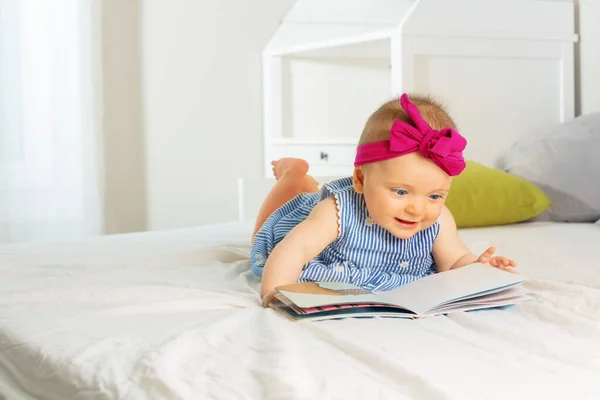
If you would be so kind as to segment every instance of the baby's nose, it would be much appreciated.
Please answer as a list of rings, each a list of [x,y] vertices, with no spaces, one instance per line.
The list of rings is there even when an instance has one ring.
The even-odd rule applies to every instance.
[[[415,201],[417,202],[411,202],[411,203],[407,205],[406,210],[407,213],[418,216],[423,214],[424,210],[424,206],[421,202]]]

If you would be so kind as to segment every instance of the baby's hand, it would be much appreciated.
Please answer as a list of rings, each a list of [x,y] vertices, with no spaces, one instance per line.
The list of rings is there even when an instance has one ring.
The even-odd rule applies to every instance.
[[[493,257],[494,251],[495,253],[495,249],[493,246],[488,248],[485,252],[480,255],[476,262],[485,264],[489,264],[494,267],[498,268],[511,273],[516,273],[513,268],[516,267],[516,262],[507,258],[499,256]]]
[[[276,291],[272,291],[263,297],[262,302],[262,306],[266,308],[267,308],[271,305],[270,304],[275,298]]]

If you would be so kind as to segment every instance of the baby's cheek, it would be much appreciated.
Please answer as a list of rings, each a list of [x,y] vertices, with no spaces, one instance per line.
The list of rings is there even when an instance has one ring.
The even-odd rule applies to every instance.
[[[393,215],[393,212],[389,210],[389,206],[388,208],[385,204],[379,204],[367,210],[369,215],[375,222],[380,223],[382,223],[386,218]]]
[[[442,211],[443,205],[442,205],[438,207],[437,205],[426,211],[426,218],[428,221],[432,221],[431,223],[435,222],[440,216]]]
[[[371,219],[373,223],[379,225],[377,226],[386,227],[387,224],[389,224],[389,218],[382,218],[381,215],[371,215]]]

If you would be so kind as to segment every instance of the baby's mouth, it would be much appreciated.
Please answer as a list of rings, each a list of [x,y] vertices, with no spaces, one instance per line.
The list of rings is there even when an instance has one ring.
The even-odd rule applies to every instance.
[[[397,219],[395,220],[405,225],[409,225],[411,226],[417,224],[417,222],[415,221],[409,221],[398,218],[394,218]]]

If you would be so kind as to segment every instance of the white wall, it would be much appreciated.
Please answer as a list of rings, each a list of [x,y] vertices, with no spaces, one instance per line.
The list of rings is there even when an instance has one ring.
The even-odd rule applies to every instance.
[[[142,231],[146,229],[146,188],[144,142],[144,133],[142,117],[141,76],[140,0],[103,0],[101,4],[102,22],[102,74],[103,116],[102,121],[104,136],[104,233],[114,233]]]
[[[237,176],[258,177],[262,172],[262,144],[261,51],[295,0],[104,0],[102,4],[105,152],[105,226],[108,233],[171,228],[231,220],[237,218],[235,193]],[[600,48],[596,42],[600,37],[600,0],[580,0],[587,5],[579,22],[588,32],[582,39],[582,75],[594,75],[600,66]],[[600,111],[600,88],[585,85],[582,89],[582,112]]]
[[[580,75],[581,89],[581,113],[586,114],[600,111],[600,81],[598,77],[600,73],[600,0],[581,0],[579,6],[580,11],[579,16],[579,26],[581,34],[580,43],[580,66],[581,70]]]
[[[151,230],[190,226],[236,219],[236,178],[258,176],[261,171],[262,146],[261,141],[262,120],[261,91],[261,51],[295,0],[215,0],[209,1],[187,0],[143,0],[141,9],[142,33],[142,72],[143,124],[145,128],[147,211],[147,228]]]

